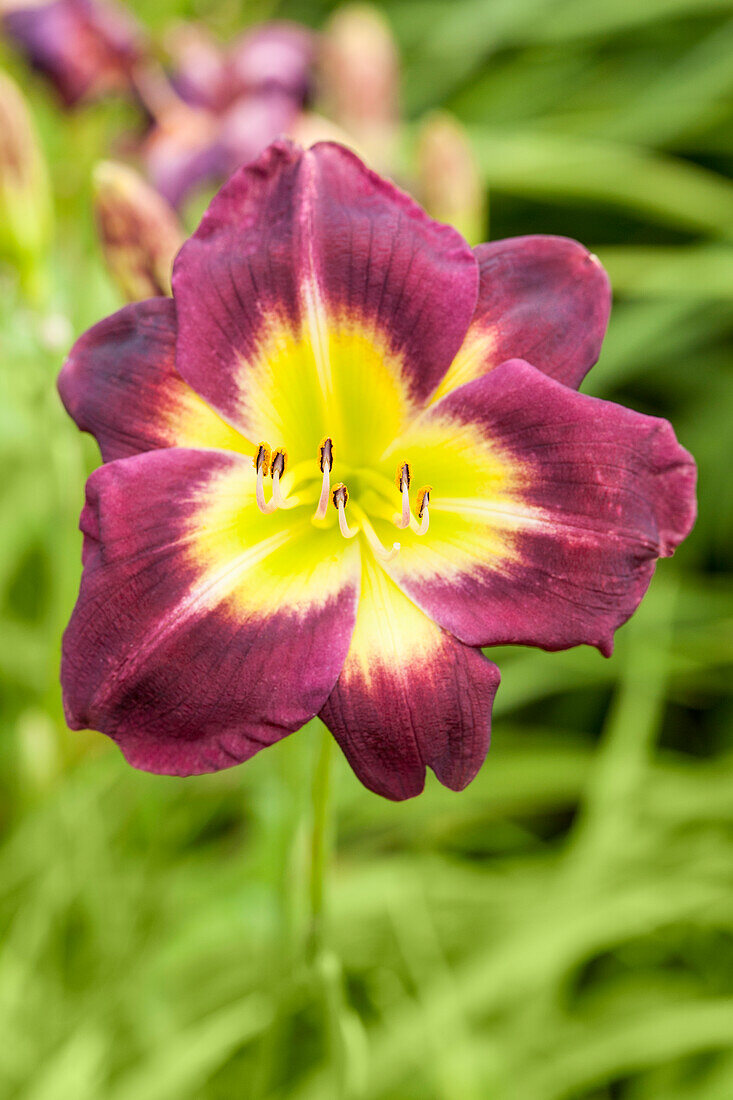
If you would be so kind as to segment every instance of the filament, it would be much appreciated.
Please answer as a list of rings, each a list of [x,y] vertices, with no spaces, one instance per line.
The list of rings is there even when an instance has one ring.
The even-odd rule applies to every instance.
[[[324,466],[321,490],[318,504],[314,516],[315,519],[323,519],[326,514],[328,504],[330,488],[330,467]]]
[[[345,506],[343,502],[340,502],[337,506],[340,531],[344,538],[349,539],[353,538],[359,533],[359,528],[350,528],[345,513]]]
[[[419,525],[417,529],[416,533],[421,536],[427,533],[429,526],[429,507],[426,499]]]
[[[277,471],[273,474],[272,497],[272,501],[275,508],[285,508],[287,505],[285,498],[282,496],[282,492],[280,486],[280,475]]]
[[[256,497],[257,504],[261,512],[265,514],[269,514],[275,511],[277,504],[274,498],[274,483],[273,486],[273,499],[269,504],[265,502],[264,489],[264,466],[262,463],[257,470]]]
[[[325,437],[321,442],[319,450],[319,462],[322,473],[322,483],[320,495],[317,507],[314,515],[314,519],[321,520],[325,517],[328,505],[328,501],[330,492],[330,474],[333,463],[332,446],[332,441],[329,437]]]

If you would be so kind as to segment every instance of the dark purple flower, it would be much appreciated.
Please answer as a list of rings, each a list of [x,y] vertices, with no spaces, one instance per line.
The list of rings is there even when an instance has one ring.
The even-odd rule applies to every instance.
[[[50,79],[65,104],[70,107],[109,92],[123,91],[129,88],[132,69],[144,51],[143,37],[127,13],[105,0],[52,0],[35,4],[10,2],[2,9],[2,23],[7,34],[25,54],[32,65]]]
[[[693,524],[695,467],[666,422],[575,392],[599,352],[611,304],[607,279],[598,261],[576,242],[556,237],[522,237],[470,249],[454,229],[434,222],[409,198],[338,145],[321,144],[307,151],[280,141],[227,182],[176,259],[172,298],[139,302],[97,325],[78,340],[60,377],[60,394],[78,425],[97,436],[105,463],[89,480],[82,518],[84,568],[80,596],[64,639],[62,677],[68,724],[99,729],[113,737],[133,766],[183,776],[240,763],[320,714],[362,782],[394,800],[420,793],[428,765],[449,788],[461,789],[475,776],[486,755],[498,670],[477,647],[516,642],[555,650],[586,642],[609,654],[614,632],[637,608],[659,557],[671,554]]]

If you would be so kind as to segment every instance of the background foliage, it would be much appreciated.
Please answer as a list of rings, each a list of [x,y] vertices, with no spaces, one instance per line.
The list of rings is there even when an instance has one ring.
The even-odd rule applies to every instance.
[[[68,117],[7,50],[1,59],[28,91],[52,171],[58,230],[49,262],[54,318],[41,320],[23,305],[8,271],[1,275],[0,757],[0,1095],[27,1100],[155,1100],[361,1097],[382,1100],[725,1100],[733,1096],[733,784],[730,439],[733,393],[728,354],[733,301],[733,192],[725,177],[732,160],[733,5],[730,0],[390,0],[384,6],[404,53],[404,104],[408,120],[437,105],[449,106],[469,128],[491,198],[491,237],[550,231],[578,237],[595,250],[610,271],[617,295],[607,345],[584,389],[669,418],[700,463],[700,520],[674,561],[662,563],[639,615],[620,632],[612,660],[586,649],[555,655],[519,650],[498,653],[503,674],[489,759],[473,786],[458,796],[432,782],[422,798],[392,806],[363,790],[339,757],[336,769],[336,853],[329,894],[328,951],[313,963],[306,952],[308,798],[318,740],[315,724],[237,770],[183,782],[133,772],[103,737],[65,731],[57,681],[59,637],[75,597],[81,541],[76,528],[85,474],[97,461],[94,447],[66,418],[55,393],[54,378],[71,337],[120,304],[101,264],[90,218],[90,170],[124,122],[124,107],[105,105]],[[239,4],[231,0],[136,0],[138,15],[157,33],[173,15],[200,18],[224,35],[258,18],[289,16],[319,26],[332,7],[316,0]]]

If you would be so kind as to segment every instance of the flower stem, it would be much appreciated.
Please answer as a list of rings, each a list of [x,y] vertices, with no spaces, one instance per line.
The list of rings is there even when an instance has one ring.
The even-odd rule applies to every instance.
[[[328,944],[327,911],[327,875],[332,846],[332,823],[330,810],[332,737],[324,725],[321,735],[312,782],[312,803],[310,869],[310,926],[307,944],[307,951],[319,992],[325,1027],[326,1044],[330,1066],[331,1088],[334,1100],[343,1100],[352,1093],[348,1085],[348,1055],[344,1022],[346,1014],[344,1001],[343,978],[340,961]]]
[[[312,786],[312,820],[310,878],[310,924],[308,948],[311,959],[315,959],[323,949],[326,896],[326,873],[331,849],[330,818],[331,764],[332,737],[324,725],[321,732],[321,740],[316,761]]]

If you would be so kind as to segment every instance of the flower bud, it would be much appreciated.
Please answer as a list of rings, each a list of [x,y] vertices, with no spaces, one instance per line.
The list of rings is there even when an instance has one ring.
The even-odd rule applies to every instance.
[[[94,174],[94,211],[103,253],[109,273],[127,299],[133,301],[171,293],[171,275],[173,259],[184,239],[183,230],[174,211],[163,198],[132,169],[116,162],[103,162],[97,165]]]
[[[398,113],[399,81],[399,60],[396,46],[389,25],[379,10],[368,5],[354,4],[339,9],[330,20],[322,36],[319,83],[323,112],[352,137],[354,143],[376,169],[389,170],[394,167]]]
[[[435,219],[452,225],[459,230],[469,243],[474,244],[486,239],[487,206],[485,193],[467,133],[458,121],[447,112],[440,111],[428,115],[420,127],[417,149],[417,168],[419,197],[427,212]]]
[[[17,268],[25,291],[32,294],[37,289],[42,260],[51,236],[51,201],[48,174],[29,108],[18,86],[5,74],[0,71],[0,254]]]
[[[352,136],[346,133],[332,121],[315,112],[306,110],[298,114],[287,132],[292,139],[304,148],[308,148],[317,143],[325,141],[334,142],[350,147],[365,159],[367,154],[357,148]]]

